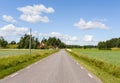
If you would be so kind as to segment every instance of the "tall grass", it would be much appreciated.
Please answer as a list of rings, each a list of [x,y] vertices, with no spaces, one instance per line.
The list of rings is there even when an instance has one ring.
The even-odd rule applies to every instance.
[[[17,55],[9,56],[0,57],[0,78],[2,78],[14,72],[18,71],[18,70],[27,66],[33,63],[34,62],[39,60],[45,57],[46,57],[51,54],[59,50],[34,50],[32,54],[32,55],[27,54],[21,55],[19,55],[15,56]]]

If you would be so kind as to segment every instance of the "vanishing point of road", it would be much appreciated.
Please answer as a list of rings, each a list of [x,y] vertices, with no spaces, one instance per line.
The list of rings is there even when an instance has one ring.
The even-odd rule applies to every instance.
[[[84,68],[72,59],[65,51],[66,50],[60,50],[60,51],[52,55],[29,66],[9,76],[4,78],[5,79],[0,80],[0,83],[102,83],[98,78],[90,73]]]

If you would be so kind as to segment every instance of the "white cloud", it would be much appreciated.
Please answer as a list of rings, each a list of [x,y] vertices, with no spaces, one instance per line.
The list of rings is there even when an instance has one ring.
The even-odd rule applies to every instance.
[[[53,32],[49,33],[43,33],[45,34],[40,33],[39,36],[46,37],[56,37],[60,39],[64,42],[68,44],[78,41],[79,41],[79,38],[75,36],[70,36],[66,34],[62,34],[58,32]]]
[[[16,27],[16,26],[12,24],[7,24],[9,25],[6,25],[0,28],[0,35],[3,36],[10,36],[13,35],[11,36],[23,35],[28,32],[28,28],[24,27]]]
[[[28,6],[16,8],[23,13],[20,17],[20,19],[31,23],[43,22],[46,23],[50,21],[48,17],[46,16],[41,15],[44,13],[53,13],[55,11],[52,7],[48,7],[48,8],[41,4],[39,5]]]
[[[31,32],[32,36],[39,37],[39,35],[38,31],[33,31]],[[30,31],[26,34],[29,34],[30,36]]]
[[[93,35],[86,35],[82,37],[84,38],[80,38],[76,36],[72,36],[65,34],[64,34],[57,32],[53,32],[49,33],[39,33],[40,38],[46,37],[45,38],[51,37],[55,37],[58,38],[64,42],[65,43],[69,45],[97,45],[98,41],[95,41],[94,37],[93,39]]]
[[[12,23],[16,22],[16,21],[12,16],[4,15],[2,17],[4,21]]]
[[[106,29],[106,30],[110,28],[103,23],[96,21],[90,21],[86,22],[85,20],[81,18],[79,22],[75,23],[74,26],[84,30],[93,29],[95,28]]]
[[[85,42],[92,42],[93,40],[93,36],[91,35],[85,35],[83,39]]]

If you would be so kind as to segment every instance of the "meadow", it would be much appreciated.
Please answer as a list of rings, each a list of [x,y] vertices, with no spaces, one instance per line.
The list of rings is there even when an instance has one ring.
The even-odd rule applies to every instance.
[[[71,49],[78,54],[79,54],[93,58],[98,59],[107,63],[110,63],[111,64],[120,66],[120,50],[105,50],[91,49]]]
[[[53,49],[49,50],[49,49],[44,50],[36,49],[32,49],[32,52],[30,56],[29,54],[29,50],[27,49],[0,49],[0,79],[6,76],[19,70],[37,61],[50,55],[53,53],[57,52],[58,50]]]
[[[10,56],[17,55],[29,54],[29,50],[25,49],[0,49],[0,58],[2,55],[2,57],[6,56]]]
[[[29,51],[30,53],[29,49],[0,49],[0,57],[10,56],[23,55],[29,55]],[[51,52],[55,50],[51,49],[52,50],[48,49],[43,49],[45,50],[39,49],[32,49],[31,52],[33,54],[38,54],[36,53],[40,54],[49,53],[51,50]]]
[[[71,49],[71,51],[69,50],[67,50],[70,54],[72,58],[74,58],[76,61],[87,69],[98,77],[100,78],[103,83],[120,83],[120,50],[116,49],[118,50],[113,49],[115,50],[106,50],[90,49],[79,49],[73,48],[75,49]]]

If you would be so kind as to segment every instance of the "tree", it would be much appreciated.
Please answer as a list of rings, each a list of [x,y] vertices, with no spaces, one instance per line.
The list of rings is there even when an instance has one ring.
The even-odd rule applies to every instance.
[[[28,49],[29,47],[30,35],[25,34],[23,37],[21,37],[20,41],[18,43],[18,48],[23,48]],[[38,38],[32,37],[31,38],[31,47],[32,49],[36,49],[38,47],[39,43]]]
[[[105,49],[106,47],[106,43],[104,42],[99,42],[98,44],[98,48],[101,49]]]
[[[9,44],[8,43],[1,35],[0,40],[0,47],[5,47]]]
[[[9,43],[13,45],[17,43],[15,41],[11,41],[11,42]]]
[[[106,46],[105,44],[106,47],[104,48],[108,49],[112,47],[113,47],[112,44],[112,42],[108,40],[105,42]]]
[[[39,44],[40,44],[38,38],[36,38],[32,37],[32,43],[31,44],[32,48],[37,49]]]
[[[117,47],[120,48],[120,38],[119,38],[116,43],[117,43]]]
[[[82,48],[82,46],[78,45],[66,45],[67,48]]]
[[[43,38],[41,42],[46,44],[47,43],[47,39]]]
[[[111,39],[106,41],[100,42],[98,44],[98,48],[101,49],[110,49],[116,47],[120,48],[120,38],[113,38]]]
[[[49,37],[48,40],[44,38],[43,39],[41,42],[42,48],[61,48],[65,48],[66,46],[59,38],[51,37]],[[45,44],[44,47],[43,46],[42,44]]]

